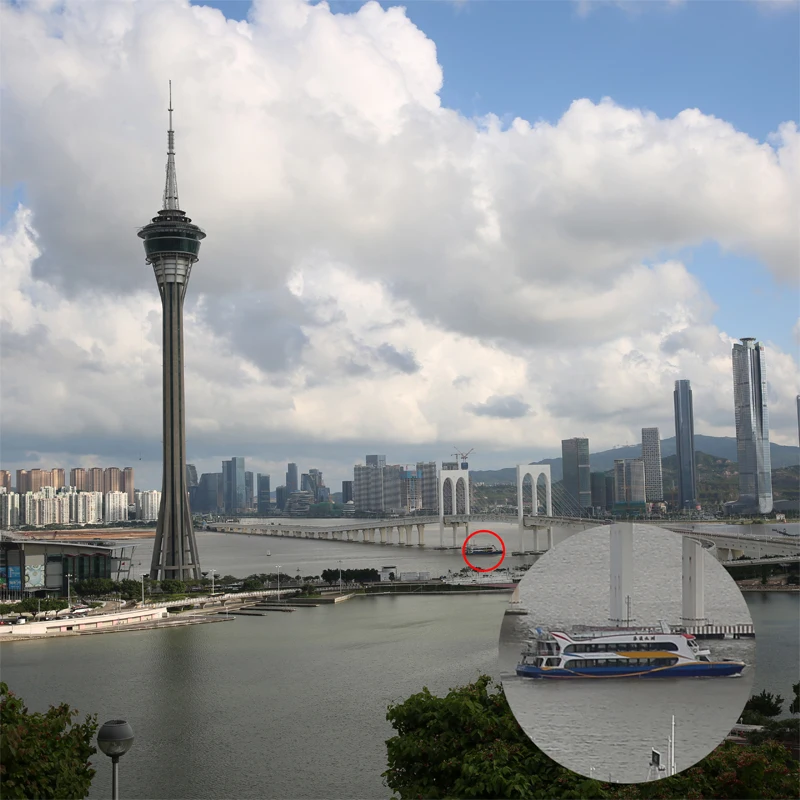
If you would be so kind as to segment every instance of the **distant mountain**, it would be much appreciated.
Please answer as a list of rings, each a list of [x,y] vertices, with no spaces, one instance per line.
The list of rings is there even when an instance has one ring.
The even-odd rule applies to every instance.
[[[717,437],[701,435],[695,435],[695,451],[730,461],[735,465],[737,460],[736,441],[734,437]],[[614,459],[635,458],[641,456],[641,444],[636,444],[590,454],[591,471],[607,471],[613,469]],[[794,466],[800,464],[800,447],[781,445],[770,443],[770,451],[773,470]],[[516,467],[496,470],[471,471],[472,481],[490,484],[503,483],[512,483],[516,481]],[[563,474],[561,458],[551,458],[532,463],[550,465],[552,478],[555,482],[562,479]],[[661,441],[662,460],[676,454],[675,436]]]

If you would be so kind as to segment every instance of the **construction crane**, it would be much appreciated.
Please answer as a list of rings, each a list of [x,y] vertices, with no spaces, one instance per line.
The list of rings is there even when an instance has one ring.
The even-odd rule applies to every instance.
[[[465,453],[459,452],[458,446],[454,446],[457,452],[450,454],[460,462],[461,469],[468,469],[468,464],[467,460],[470,454],[474,451],[474,447]]]

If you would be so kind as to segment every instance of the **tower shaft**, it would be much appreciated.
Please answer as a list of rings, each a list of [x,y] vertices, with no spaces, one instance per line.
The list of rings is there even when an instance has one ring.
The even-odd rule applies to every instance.
[[[150,575],[152,579],[175,578],[180,580],[200,578],[200,568],[188,499],[186,476],[183,305],[191,265],[184,258],[161,258],[154,265],[161,295],[163,312],[162,336],[163,350],[163,476],[162,493]]]

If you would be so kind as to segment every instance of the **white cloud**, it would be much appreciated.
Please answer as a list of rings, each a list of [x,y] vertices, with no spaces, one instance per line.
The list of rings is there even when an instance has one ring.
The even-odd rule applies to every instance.
[[[26,203],[3,237],[3,427],[6,452],[90,453],[99,459],[142,448],[152,456],[160,446],[160,305],[135,229],[157,210],[163,178],[166,78],[174,83],[179,188],[183,206],[208,233],[188,292],[186,326],[189,449],[201,463],[235,451],[265,459],[269,450],[403,444],[434,450],[442,440],[480,443],[483,452],[556,447],[562,437],[585,431],[598,447],[619,443],[650,423],[670,430],[672,380],[687,376],[694,384],[699,431],[731,434],[730,339],[711,324],[714,303],[682,263],[661,255],[712,239],[731,251],[755,255],[784,283],[797,279],[800,135],[788,122],[765,145],[694,109],[670,119],[612,103],[577,100],[557,123],[471,121],[440,105],[442,78],[434,44],[396,8],[384,10],[373,2],[348,15],[293,0],[256,3],[249,23],[228,22],[218,11],[177,1],[64,2],[4,9],[3,180],[24,183]],[[797,360],[770,347],[770,376],[776,386],[798,386]],[[794,442],[793,413],[781,394],[770,409],[775,441]]]

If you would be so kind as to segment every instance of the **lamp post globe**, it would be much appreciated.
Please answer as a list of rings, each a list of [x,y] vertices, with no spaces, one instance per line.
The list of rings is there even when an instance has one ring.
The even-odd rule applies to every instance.
[[[129,723],[124,720],[116,719],[105,722],[98,731],[97,738],[97,745],[101,751],[112,759],[112,800],[118,800],[119,795],[118,786],[118,763],[121,756],[128,752],[134,743],[134,733]]]

